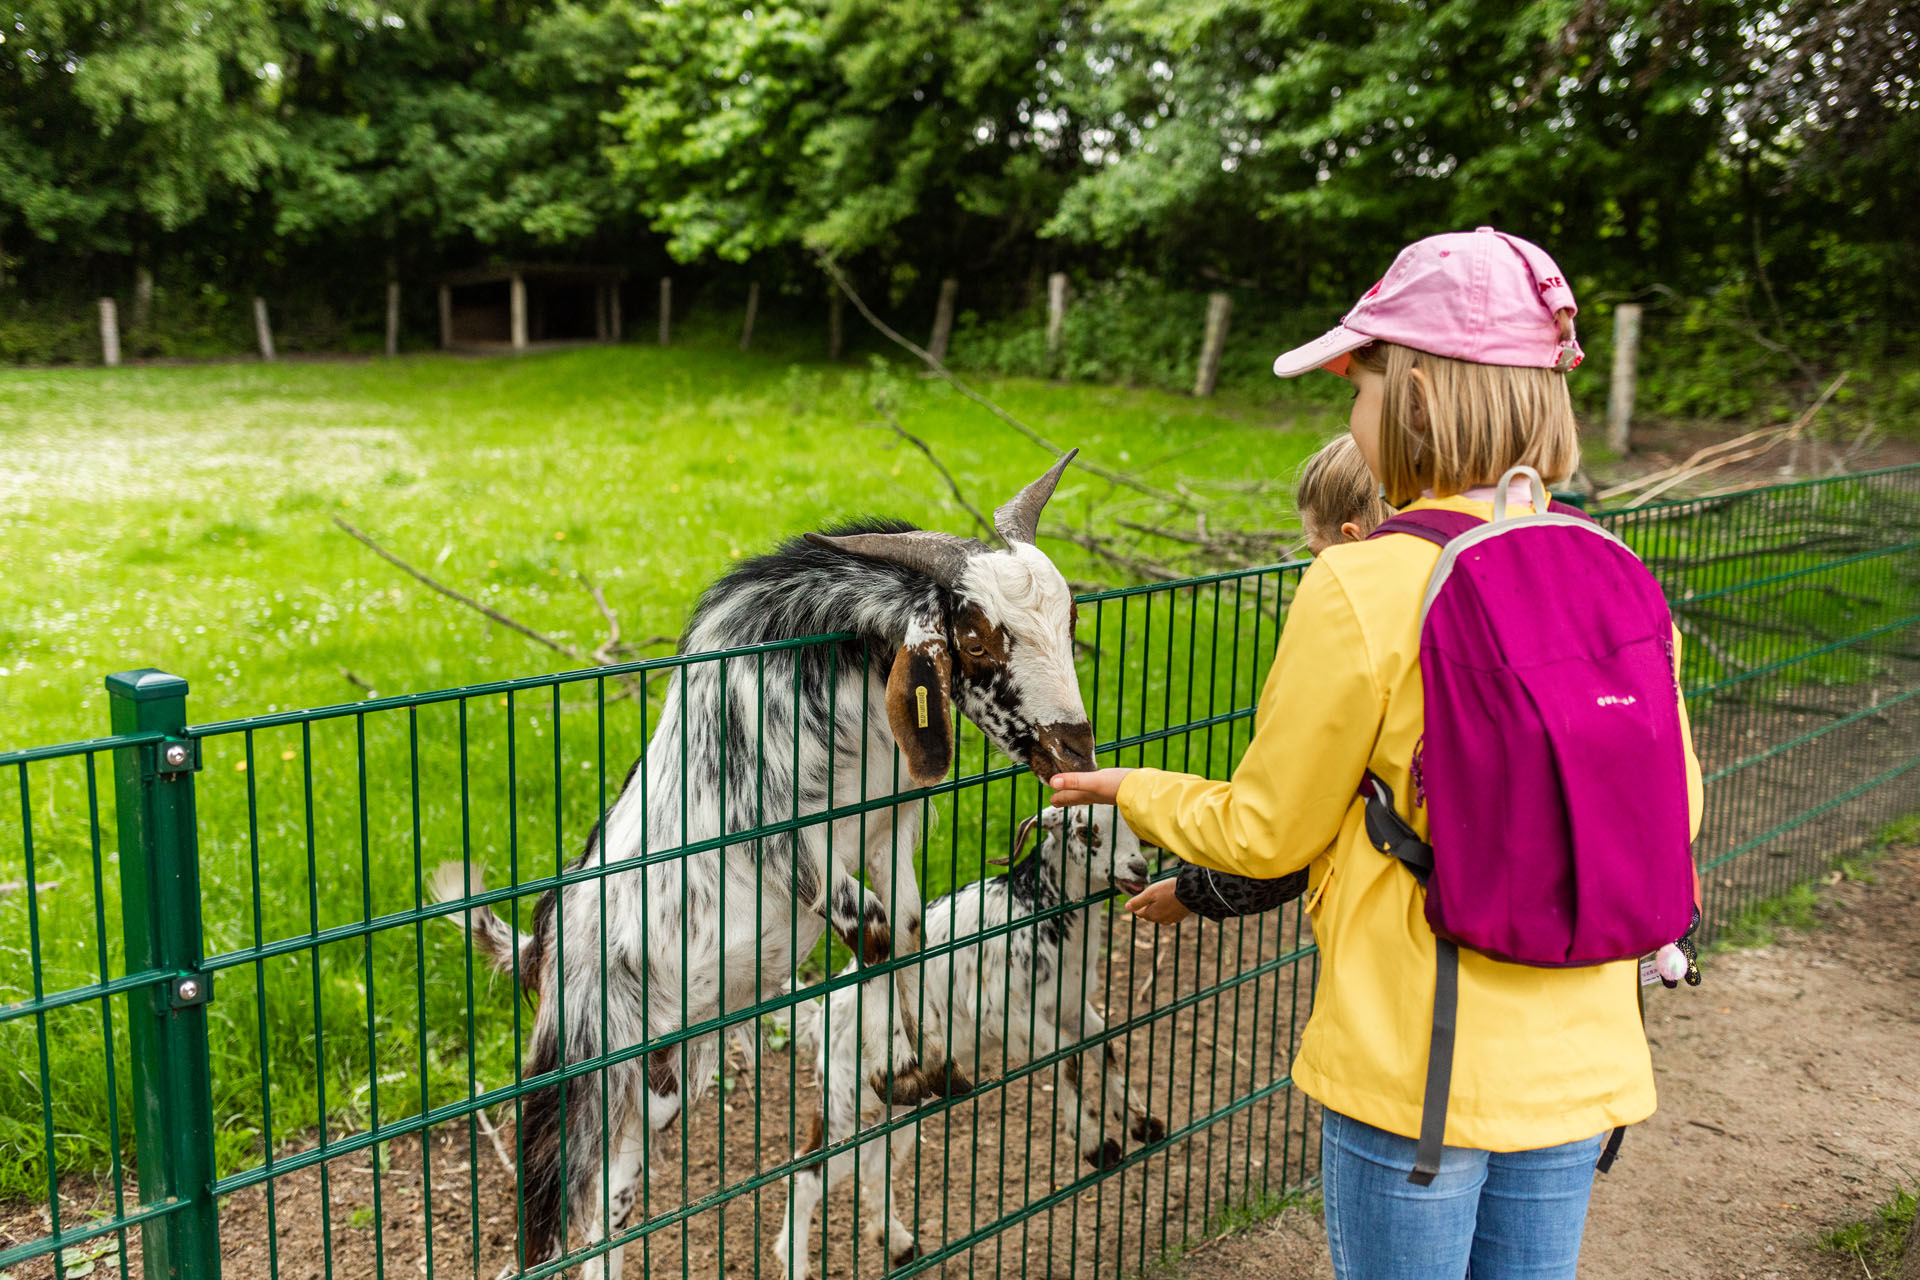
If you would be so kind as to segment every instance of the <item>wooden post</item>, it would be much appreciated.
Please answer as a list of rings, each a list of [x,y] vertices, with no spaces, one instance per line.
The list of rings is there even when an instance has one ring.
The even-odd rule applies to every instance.
[[[528,329],[527,296],[523,274],[516,272],[510,278],[510,333],[512,346],[515,351],[524,351],[528,345]]]
[[[744,353],[749,350],[759,302],[760,286],[757,280],[750,283],[739,344],[740,351]]]
[[[452,294],[452,286],[443,282],[439,287],[440,345],[442,349],[451,349],[454,340],[453,329]]]
[[[389,278],[386,289],[386,318],[385,353],[388,358],[397,357],[400,326],[400,285],[397,279]]]
[[[828,357],[829,361],[839,361],[843,352],[844,326],[843,321],[844,295],[835,284],[831,290],[829,300],[829,312]]]
[[[1615,308],[1614,351],[1607,419],[1607,444],[1617,454],[1623,456],[1630,452],[1630,433],[1637,381],[1637,353],[1643,308],[1638,304],[1624,303]]]
[[[671,323],[671,278],[664,276],[660,279],[659,294],[659,332],[658,337],[659,345],[664,347],[670,345]]]
[[[1200,398],[1210,397],[1215,391],[1232,308],[1231,296],[1223,291],[1209,294],[1204,340],[1193,394]]]
[[[1055,272],[1048,276],[1048,318],[1046,335],[1047,351],[1050,359],[1059,355],[1064,339],[1064,328],[1068,306],[1068,281],[1065,273]]]
[[[622,289],[621,281],[617,280],[609,286],[609,309],[611,340],[617,344],[623,338]]]
[[[150,325],[155,286],[153,274],[147,266],[143,264],[135,268],[131,327],[136,330],[146,330]]]
[[[104,365],[110,367],[118,366],[121,360],[116,301],[111,297],[101,297],[99,301],[99,322]]]
[[[936,360],[945,361],[954,320],[954,310],[959,285],[957,279],[949,277],[941,281],[933,328],[928,345],[928,351]]]
[[[610,330],[610,319],[608,301],[608,286],[602,282],[595,285],[594,294],[594,309],[595,335],[597,340],[603,342],[608,341]]]
[[[257,340],[262,361],[272,362],[276,359],[276,355],[269,318],[268,308],[264,298],[256,295],[253,300],[253,306]]]

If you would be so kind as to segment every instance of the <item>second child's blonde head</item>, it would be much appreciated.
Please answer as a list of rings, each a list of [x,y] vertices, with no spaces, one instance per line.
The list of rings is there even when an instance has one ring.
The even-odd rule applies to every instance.
[[[1313,454],[1302,467],[1296,490],[1296,503],[1312,554],[1344,540],[1363,539],[1393,513],[1378,493],[1379,485],[1352,436],[1344,433]]]

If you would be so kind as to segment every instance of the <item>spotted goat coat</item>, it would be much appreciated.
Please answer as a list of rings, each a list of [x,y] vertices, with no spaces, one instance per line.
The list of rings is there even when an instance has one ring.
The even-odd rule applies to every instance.
[[[1017,927],[924,960],[914,995],[930,1033],[936,1027],[949,1048],[970,1071],[996,1056],[1010,1069],[1106,1031],[1106,1022],[1094,1007],[1107,950],[1107,918],[1104,903],[1052,915],[1044,914],[1112,887],[1138,893],[1151,873],[1140,842],[1111,808],[1060,810],[1044,810],[1039,848],[1005,874],[962,887],[927,907],[927,942],[935,946],[1011,923]],[[859,1213],[875,1215],[874,1241],[895,1267],[918,1255],[919,1243],[893,1212],[887,1172],[911,1157],[920,1126],[910,1123],[892,1131],[891,1140],[878,1136],[799,1171],[790,1180],[787,1213],[773,1247],[790,1280],[805,1280],[810,1270],[812,1223],[824,1196],[859,1167]],[[844,987],[801,1008],[799,1039],[814,1048],[822,1101],[813,1119],[810,1151],[845,1143],[860,1130],[914,1112],[914,1107],[890,1107],[862,1082],[859,1060],[858,988]],[[1132,1091],[1110,1042],[1065,1060],[1054,1095],[1082,1156],[1095,1169],[1120,1161],[1122,1137],[1158,1142],[1166,1130]]]
[[[921,906],[912,864],[923,802],[915,800],[830,820],[825,813],[941,781],[951,764],[955,706],[1001,750],[1039,775],[1094,767],[1093,742],[1073,663],[1073,605],[1064,577],[1032,542],[1037,516],[1071,454],[995,514],[1006,549],[888,521],[867,521],[795,540],[736,567],[699,601],[680,647],[688,656],[838,633],[842,640],[690,662],[672,675],[646,749],[573,869],[614,868],[541,896],[526,935],[484,908],[466,912],[469,937],[499,968],[517,967],[539,1002],[526,1074],[533,1077],[666,1037],[781,992],[829,926],[868,964],[920,947]],[[531,1261],[560,1256],[572,1226],[590,1247],[626,1225],[639,1194],[644,1136],[667,1126],[716,1079],[720,1036],[707,1032],[531,1092],[522,1118],[525,1253]],[[861,1070],[870,1087],[904,1104],[971,1089],[934,1033],[914,1025],[902,978],[869,981]],[[437,873],[434,893],[445,902],[479,890],[452,864]],[[619,1276],[619,1249],[587,1261],[585,1276]],[[783,821],[802,824],[731,844],[725,837]]]

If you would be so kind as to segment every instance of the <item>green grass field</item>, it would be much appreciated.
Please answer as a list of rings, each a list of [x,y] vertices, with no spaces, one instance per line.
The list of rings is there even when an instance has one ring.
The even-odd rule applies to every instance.
[[[777,354],[742,356],[721,340],[664,350],[636,345],[514,358],[10,372],[0,427],[0,751],[106,733],[105,672],[154,665],[188,678],[193,722],[361,699],[345,671],[385,695],[545,673],[576,665],[429,592],[334,527],[338,514],[449,583],[581,649],[596,644],[602,623],[575,572],[600,581],[629,638],[677,634],[699,590],[738,557],[840,516],[876,511],[962,532],[969,522],[926,459],[870,424],[876,395],[935,449],[976,504],[989,509],[1048,465],[1049,455],[949,389],[886,367],[797,364]],[[588,685],[210,740],[198,789],[207,948],[217,954],[414,907],[421,867],[466,852],[498,883],[547,874],[572,853],[645,737],[632,703],[601,709]],[[513,1081],[513,1008],[505,984],[469,975],[456,931],[429,923],[226,970],[211,1008],[219,1162],[226,1173],[326,1123],[337,1133]],[[1012,380],[985,388],[1026,422],[1097,461],[1200,494],[1217,517],[1268,529],[1292,522],[1287,480],[1307,453],[1342,423],[1328,411]],[[7,772],[0,795],[0,881],[47,887],[0,894],[0,932],[21,941],[36,898],[44,990],[57,991],[121,971],[110,767],[103,756],[92,787],[80,760]],[[1101,661],[1083,674],[1105,737],[1246,705],[1276,584],[1271,580],[1109,604],[1081,630],[1101,629]],[[109,1078],[117,1079],[126,1146],[125,1003],[107,1027],[97,1003],[64,1009],[0,1024],[0,1049],[21,1069],[0,1075],[0,1195],[46,1195],[48,1133],[62,1174],[101,1168],[112,1146]],[[928,894],[973,876],[1015,818],[1017,786],[1003,783],[942,804],[928,852]],[[1153,508],[1085,473],[1070,473],[1052,509],[1073,523],[1109,531]],[[1234,747],[1229,727],[1174,745],[1170,763],[1220,767]],[[26,946],[0,953],[0,1003],[34,994]],[[1115,574],[1075,546],[1050,544],[1070,578],[1113,582]],[[990,763],[976,741],[963,746],[962,773]],[[31,813],[35,863],[25,866],[22,812]]]

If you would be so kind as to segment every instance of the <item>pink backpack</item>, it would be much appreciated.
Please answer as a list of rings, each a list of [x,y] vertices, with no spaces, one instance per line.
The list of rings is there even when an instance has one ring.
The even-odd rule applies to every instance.
[[[1442,547],[1422,607],[1420,656],[1426,727],[1411,767],[1414,794],[1405,810],[1426,806],[1431,843],[1418,840],[1383,781],[1367,776],[1367,828],[1374,847],[1401,860],[1425,886],[1425,916],[1439,940],[1435,1008],[1420,1139],[1412,1182],[1426,1186],[1438,1168],[1451,1073],[1460,945],[1504,961],[1540,967],[1587,966],[1646,955],[1688,933],[1695,908],[1687,789],[1670,613],[1658,582],[1616,536],[1571,508],[1548,503],[1540,477],[1529,467],[1516,467],[1501,479],[1491,522],[1453,511],[1419,510],[1392,517],[1370,536],[1419,536]],[[1531,485],[1535,514],[1507,515],[1508,482],[1523,474]],[[1621,1135],[1616,1132],[1601,1165],[1610,1164]]]

